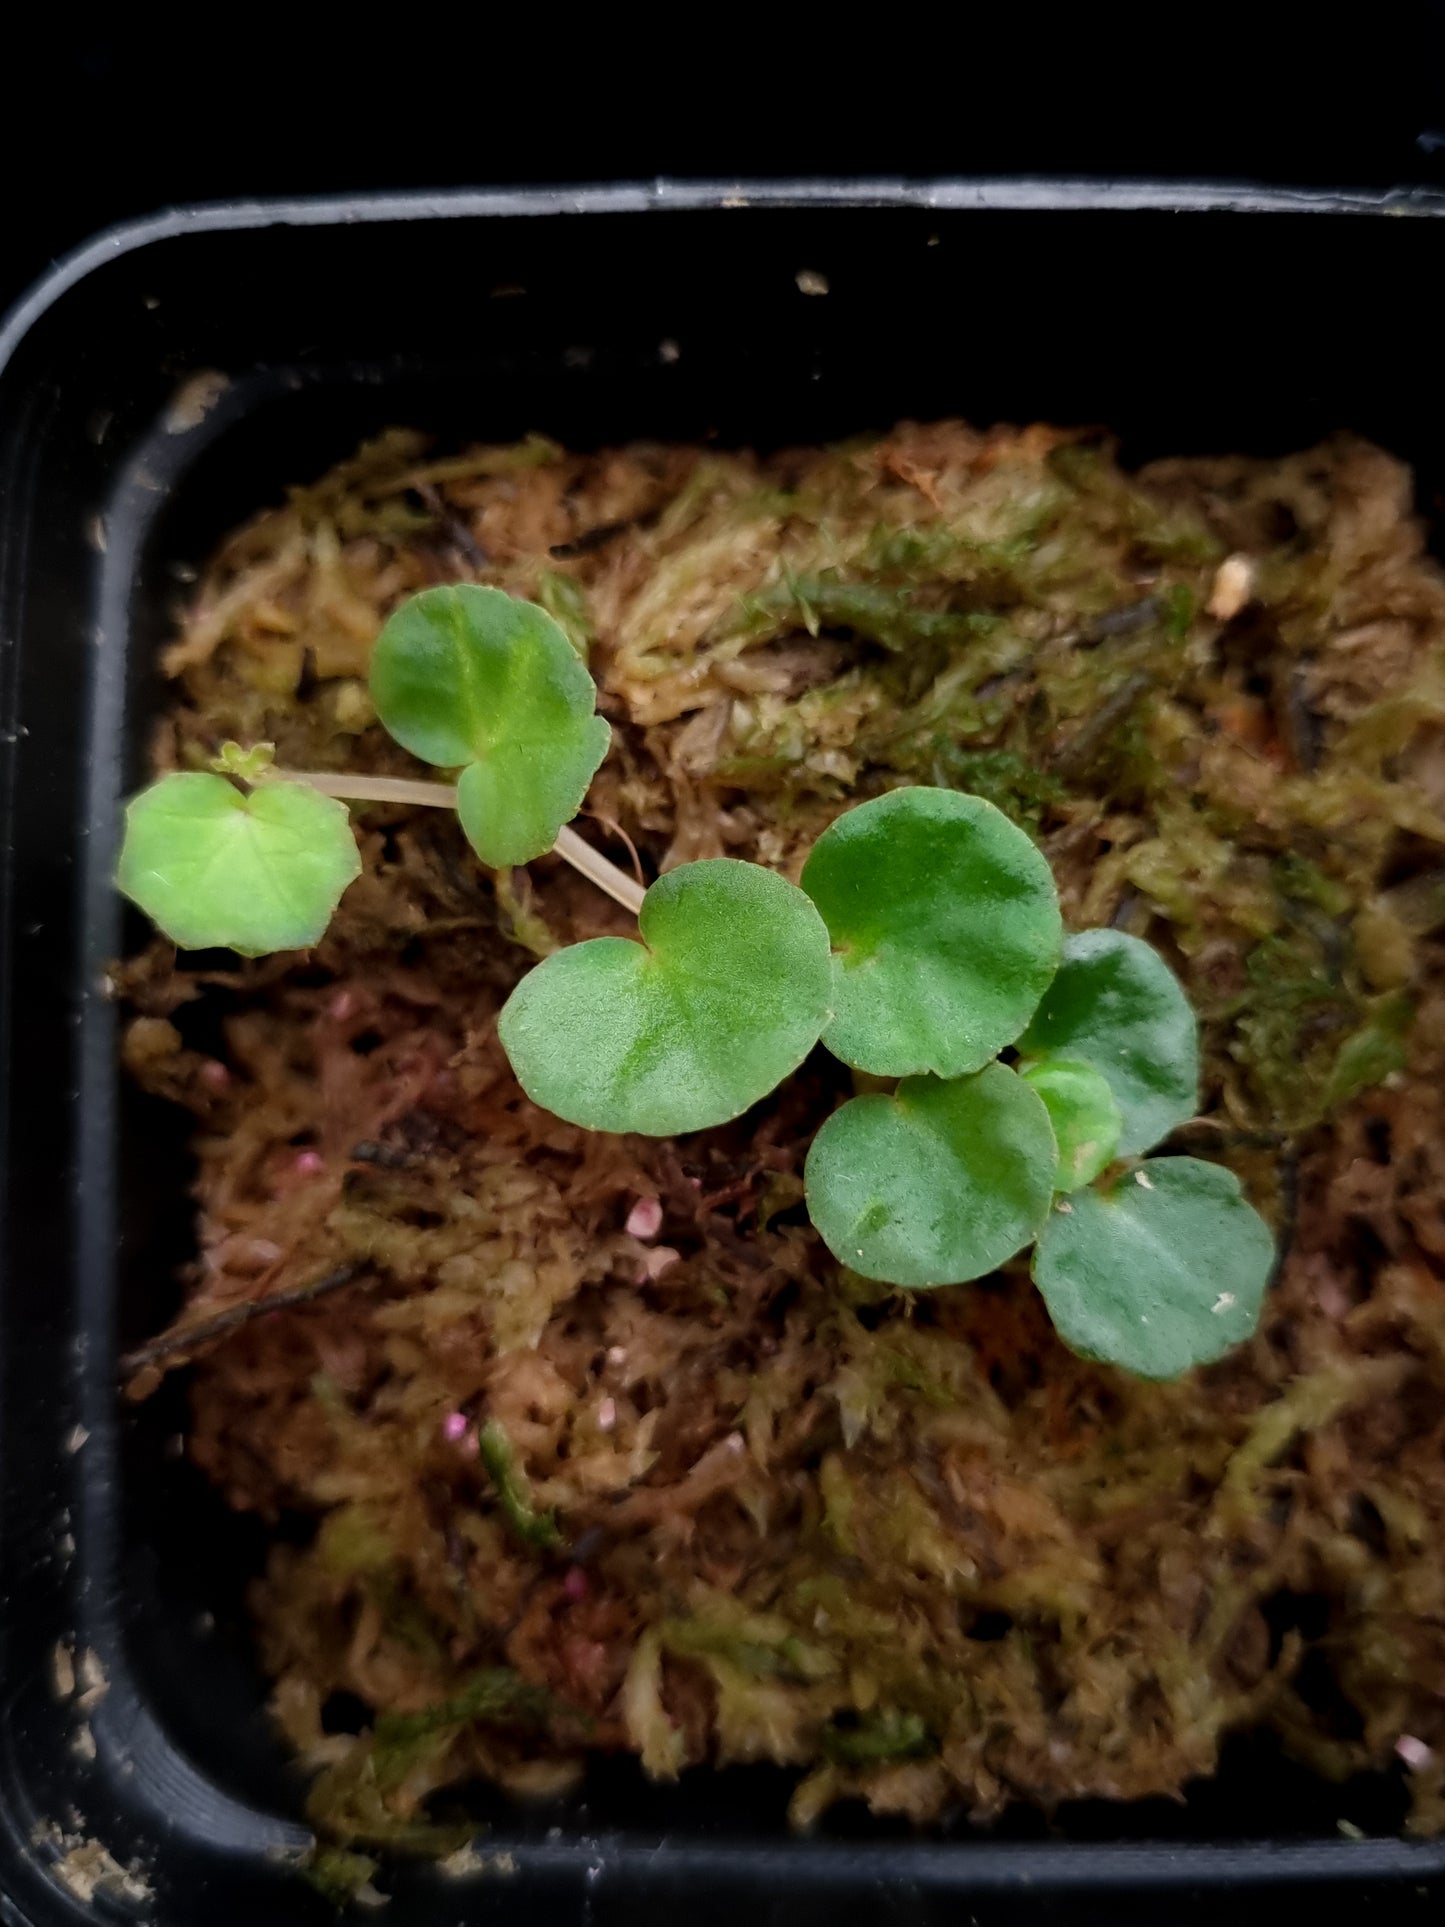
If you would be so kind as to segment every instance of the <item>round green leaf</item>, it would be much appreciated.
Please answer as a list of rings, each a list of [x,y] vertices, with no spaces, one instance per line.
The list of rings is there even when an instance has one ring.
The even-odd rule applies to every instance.
[[[1196,1113],[1198,1101],[1199,1058],[1197,1021],[1181,985],[1156,951],[1138,939],[1114,929],[1091,929],[1065,938],[1062,965],[1018,1046],[1023,1059],[1052,1057],[1089,1062],[1107,1079],[1124,1119],[1117,1153],[1132,1156],[1146,1150]]]
[[[1026,834],[980,797],[921,786],[895,791],[845,812],[818,840],[802,873],[802,884],[822,913],[834,946],[834,1017],[824,1036],[829,1049],[854,1067],[879,1075],[900,1076],[931,1071],[947,1079],[980,1069],[1023,1030],[1053,975],[1060,955],[1061,923],[1050,866]]]
[[[458,585],[423,591],[399,607],[385,624],[373,652],[369,684],[379,719],[399,744],[429,763],[461,770],[457,809],[467,837],[485,864],[498,868],[530,861],[552,847],[559,829],[576,814],[610,743],[610,727],[595,713],[596,687],[561,628],[542,609],[492,588]]]
[[[868,1095],[849,1100],[826,1121],[814,1139],[805,1168],[805,1193],[812,1221],[835,1258],[866,1277],[916,1288],[965,1281],[990,1272],[1029,1242],[1046,1218],[1055,1180],[1056,1148],[1045,1105],[1011,1070],[995,1062],[975,1074],[947,1082],[928,1076],[906,1079],[892,1096]]]
[[[1091,1182],[1115,1158],[1123,1120],[1107,1080],[1091,1066],[1080,1061],[1044,1059],[1023,1070],[1024,1081],[1040,1096],[1049,1114],[1059,1151],[1059,1167],[1054,1186],[1058,1192],[1071,1192]]]
[[[228,947],[248,956],[311,946],[323,935],[345,888],[360,873],[361,861],[345,805],[302,784],[268,780],[246,796],[221,775],[191,772],[168,774],[130,802],[117,874],[118,886],[177,944],[186,948]]]
[[[648,889],[639,916],[641,943],[619,938],[595,939],[558,951],[527,975],[512,994],[498,1019],[501,1042],[523,1087],[535,1102],[573,1123],[595,1130],[670,1135],[710,1127],[740,1114],[795,1069],[819,1038],[828,1015],[831,976],[827,932],[805,893],[767,869],[726,858],[679,866]]]
[[[1266,1224],[1246,1201],[1232,1171],[1192,1158],[1153,1159],[1125,1175],[1107,1191],[1085,1190],[1057,1203],[1039,1237],[1033,1268],[1035,1280],[1064,1343],[1084,1357],[1111,1363],[1142,1377],[1165,1380],[1220,1357],[1254,1332],[1274,1257],[1274,1241]]]

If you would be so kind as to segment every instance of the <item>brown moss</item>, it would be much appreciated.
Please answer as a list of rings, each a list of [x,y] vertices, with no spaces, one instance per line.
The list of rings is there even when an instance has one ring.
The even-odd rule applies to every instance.
[[[417,439],[394,434],[233,536],[204,575],[166,663],[179,681],[159,760],[194,767],[225,738],[276,740],[283,764],[408,770],[371,721],[362,682],[371,637],[402,595],[470,573],[561,608],[591,661],[616,738],[582,827],[623,859],[629,838],[648,871],[724,849],[794,873],[810,840],[849,800],[916,779],[979,787],[1041,836],[1074,924],[1114,921],[1164,948],[1205,1016],[1207,1106],[1189,1148],[1233,1161],[1289,1247],[1258,1338],[1240,1354],[1175,1386],[1146,1386],[1066,1353],[1023,1275],[906,1299],[840,1276],[797,1210],[802,1155],[842,1085],[822,1056],[740,1124],[676,1143],[586,1136],[527,1103],[495,1042],[495,1011],[537,951],[624,924],[619,911],[549,860],[495,888],[447,822],[378,805],[358,812],[366,870],[316,954],[210,972],[158,945],[123,968],[133,1073],[197,1113],[199,1247],[186,1322],[356,1267],[343,1290],[248,1323],[208,1349],[196,1374],[191,1451],[238,1508],[318,1519],[313,1546],[278,1545],[253,1601],[279,1720],[321,1774],[313,1810],[334,1833],[425,1840],[426,1797],[479,1771],[519,1789],[560,1784],[586,1747],[634,1747],[656,1773],[690,1760],[766,1757],[814,1768],[794,1803],[800,1822],[845,1795],[925,1820],[947,1806],[1171,1793],[1210,1768],[1228,1731],[1264,1722],[1325,1771],[1381,1765],[1409,1738],[1419,1827],[1442,1824],[1445,1262],[1445,1011],[1434,903],[1445,591],[1409,515],[1408,477],[1381,452],[1345,439],[1286,461],[1171,462],[1128,478],[1104,448],[1056,433],[932,425],[837,449],[757,457],[646,447],[573,457],[542,441],[430,462]],[[507,1440],[534,1516],[555,1515],[566,1550],[526,1542],[475,1444],[482,1424]],[[323,1732],[321,1710],[334,1692],[425,1722],[359,1738]],[[625,1221],[637,1197],[657,1198],[673,1262],[653,1276]],[[1213,595],[1227,555],[1252,599]],[[1320,1711],[1319,1667],[1354,1728]],[[535,1693],[465,1698],[480,1676]]]

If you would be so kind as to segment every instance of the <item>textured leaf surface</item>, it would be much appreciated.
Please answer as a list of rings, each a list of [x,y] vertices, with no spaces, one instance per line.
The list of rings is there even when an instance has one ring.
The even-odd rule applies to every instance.
[[[537,1103],[574,1123],[598,1130],[666,1135],[702,1129],[740,1114],[796,1067],[819,1038],[828,1016],[831,978],[827,933],[809,898],[786,880],[757,866],[723,858],[681,866],[650,887],[639,914],[640,941],[600,938],[559,951],[522,979],[498,1021],[501,1040],[524,1088]]]
[[[1141,940],[1113,929],[1093,929],[1065,938],[1061,967],[1018,1046],[1023,1059],[1056,1058],[1087,1061],[1108,1080],[1124,1120],[1118,1147],[1120,1155],[1138,1155],[1194,1115],[1198,1102],[1199,1061],[1197,1020],[1181,985],[1158,953]]]
[[[837,1259],[865,1276],[912,1287],[961,1282],[990,1272],[1030,1241],[1046,1218],[1054,1184],[1057,1150],[1044,1104],[1013,1071],[997,1063],[951,1082],[927,1076],[905,1080],[894,1094],[854,1097],[831,1116],[817,1134],[807,1160],[805,1181],[809,1215]]]
[[[360,873],[360,858],[345,805],[300,784],[268,780],[246,796],[221,774],[178,772],[163,777],[130,802],[117,874],[118,886],[176,943],[185,948],[228,947],[248,956],[311,946],[323,935],[345,888]]]
[[[1227,1168],[1193,1159],[1165,1157],[1148,1161],[1106,1190],[1083,1190],[1056,1204],[1038,1240],[1033,1274],[1063,1341],[1084,1357],[1109,1362],[1148,1379],[1168,1379],[1220,1357],[1254,1332],[1275,1253],[1269,1228],[1243,1197],[1237,1178]]]
[[[427,762],[458,770],[458,814],[465,833],[482,861],[495,868],[528,862],[551,848],[561,827],[575,816],[610,743],[610,727],[595,713],[596,687],[563,630],[542,609],[492,588],[458,585],[424,591],[401,605],[384,626],[373,653],[369,683],[379,718],[397,742]]]
[[[801,879],[824,917],[835,951],[834,1017],[824,1041],[843,1061],[875,1075],[900,1076],[931,1071],[947,1079],[979,1069],[1022,1032],[1055,972],[1060,956],[1061,924],[1050,867],[1030,838],[990,804],[975,796],[926,787],[897,790],[846,812],[817,840]]]

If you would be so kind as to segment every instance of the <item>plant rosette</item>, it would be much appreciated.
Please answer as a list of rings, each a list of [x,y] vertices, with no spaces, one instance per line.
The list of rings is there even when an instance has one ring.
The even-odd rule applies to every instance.
[[[455,783],[271,770],[269,746],[224,745],[211,770],[164,776],[129,804],[117,883],[177,944],[261,953],[316,944],[361,864],[342,798],[428,803],[453,809],[476,855],[493,868],[525,863],[553,849],[638,914],[638,938],[599,937],[554,953],[523,978],[499,1014],[499,1037],[523,1088],[536,1103],[585,1129],[673,1136],[727,1122],[765,1097],[820,1043],[864,1078],[899,1082],[845,1101],[818,1130],[806,1161],[805,1196],[818,1235],[843,1266],[908,1290],[968,1283],[1034,1245],[1033,1275],[1062,1339],[1080,1354],[1147,1377],[1170,1377],[1219,1357],[1254,1331],[1274,1257],[1273,1237],[1227,1169],[1186,1157],[1139,1158],[1196,1113],[1199,1081],[1198,1025],[1181,984],[1151,946],[1113,929],[1064,934],[1052,872],[1035,842],[985,799],[935,787],[900,788],[846,809],[812,847],[797,887],[764,867],[724,858],[682,865],[642,891],[568,828],[611,741],[591,679],[564,631],[543,610],[488,587],[428,589],[397,608],[375,644],[370,687],[380,722],[402,747],[456,777]]]

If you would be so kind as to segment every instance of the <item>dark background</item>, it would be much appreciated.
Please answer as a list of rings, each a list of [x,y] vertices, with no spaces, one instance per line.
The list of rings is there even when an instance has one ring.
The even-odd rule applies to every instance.
[[[993,7],[867,7],[844,23],[837,8],[749,15],[716,0],[648,22],[631,12],[519,9],[381,8],[197,8],[164,30],[117,8],[100,24],[52,4],[49,17],[10,22],[0,63],[0,310],[66,250],[108,223],[181,201],[352,190],[630,177],[1083,172],[1101,176],[1209,177],[1373,187],[1445,183],[1445,0],[1375,0],[1372,5],[1158,4],[1144,12],[1096,4],[1059,8],[1002,0]]]

